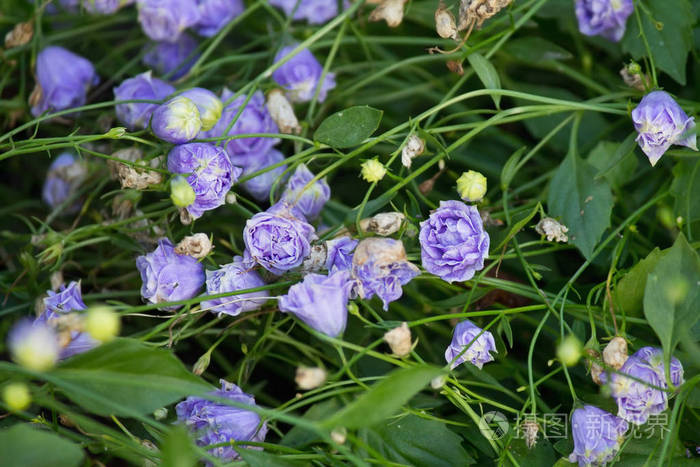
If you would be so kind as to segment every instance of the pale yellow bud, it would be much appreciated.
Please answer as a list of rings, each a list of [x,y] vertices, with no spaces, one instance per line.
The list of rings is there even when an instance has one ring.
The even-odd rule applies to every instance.
[[[316,367],[298,367],[296,371],[295,381],[301,390],[310,390],[321,386],[326,381],[327,375],[324,369]]]
[[[109,307],[103,306],[97,306],[89,309],[85,315],[84,322],[84,329],[95,339],[102,342],[106,342],[115,338],[119,333],[121,324],[119,315]]]
[[[185,178],[181,176],[176,176],[171,182],[171,198],[176,207],[184,208],[190,205],[195,201],[196,195],[194,191]]]
[[[487,178],[479,172],[469,170],[468,172],[464,172],[457,180],[457,190],[460,196],[464,201],[471,202],[477,202],[484,198],[487,190]]]
[[[583,348],[581,342],[573,335],[569,335],[562,340],[557,348],[556,353],[558,359],[566,366],[573,366],[578,362],[582,355]]]
[[[371,183],[380,181],[385,175],[387,171],[383,164],[375,158],[365,161],[361,166],[361,175],[366,181]]]
[[[31,403],[31,395],[26,384],[22,383],[10,383],[3,388],[3,400],[10,410],[13,412],[25,410]]]

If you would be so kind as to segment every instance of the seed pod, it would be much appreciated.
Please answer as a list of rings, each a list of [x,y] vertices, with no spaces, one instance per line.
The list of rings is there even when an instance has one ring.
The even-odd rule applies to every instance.
[[[375,22],[385,20],[389,27],[397,27],[402,23],[404,12],[404,4],[409,0],[383,0],[372,12],[369,16],[369,21]]]
[[[279,128],[282,133],[289,134],[300,134],[301,128],[293,108],[291,104],[280,89],[272,89],[267,97],[266,107],[272,118]]]
[[[394,355],[400,358],[402,358],[410,354],[412,348],[411,333],[409,328],[406,322],[403,322],[400,326],[393,329],[384,334],[383,338],[389,345]]]
[[[455,18],[451,11],[447,9],[443,1],[441,0],[438,7],[435,12],[435,16],[436,29],[439,36],[443,38],[447,38],[457,40],[458,34]]]
[[[606,365],[618,370],[623,366],[628,357],[627,348],[627,343],[624,338],[618,336],[612,339],[604,349],[603,352],[603,360]]]

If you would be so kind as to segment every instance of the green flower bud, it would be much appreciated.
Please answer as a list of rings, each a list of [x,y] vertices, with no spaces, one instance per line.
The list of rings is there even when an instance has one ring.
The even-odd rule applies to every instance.
[[[581,342],[573,335],[569,335],[562,340],[558,346],[556,352],[557,357],[565,366],[573,366],[578,362],[582,355],[583,348]]]
[[[196,196],[194,191],[185,178],[181,176],[177,176],[171,180],[171,198],[176,207],[184,208],[194,203]]]
[[[469,170],[468,172],[464,172],[457,180],[457,190],[460,196],[464,201],[471,202],[477,202],[482,200],[487,190],[487,178],[479,172]]]
[[[365,161],[361,166],[361,175],[366,181],[371,183],[380,181],[385,175],[387,171],[383,164],[375,158]]]
[[[90,308],[87,312],[84,319],[84,329],[95,339],[102,342],[106,342],[112,340],[118,335],[120,328],[120,316],[110,308],[105,306]]]
[[[3,388],[3,400],[4,402],[12,412],[22,411],[29,407],[31,403],[31,395],[26,384],[22,383],[10,383]]]

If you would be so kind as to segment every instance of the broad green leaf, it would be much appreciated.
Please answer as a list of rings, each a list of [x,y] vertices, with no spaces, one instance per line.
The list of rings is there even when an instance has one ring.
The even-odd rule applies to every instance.
[[[476,461],[462,448],[462,438],[447,428],[445,424],[434,420],[428,420],[413,415],[409,415],[396,420],[392,420],[374,427],[360,430],[357,435],[386,460],[404,465],[442,467],[473,465]]]
[[[319,126],[314,135],[314,139],[319,142],[335,148],[346,148],[359,145],[374,133],[378,127],[382,117],[383,111],[367,106],[355,106],[338,112],[327,117]]]
[[[574,154],[570,152],[557,170],[550,184],[548,198],[548,211],[551,216],[560,219],[562,223],[568,227],[568,234],[570,242],[579,248],[583,255],[589,260],[602,234],[609,227],[613,200],[610,187],[606,179],[595,180],[597,170],[590,164]]]
[[[117,339],[66,361],[51,373],[53,382],[63,390],[67,397],[88,410],[101,415],[117,414],[121,415],[146,414],[189,395],[200,394],[212,389],[210,385],[188,371],[181,362],[170,351],[153,348],[133,339]]]
[[[53,467],[72,467],[80,465],[84,457],[82,449],[74,443],[52,432],[25,423],[21,423],[0,431],[0,465],[4,467],[43,467],[49,465]]]
[[[510,450],[514,458],[520,466],[537,467],[548,467],[555,464],[557,457],[556,453],[551,443],[546,439],[539,438],[536,444],[531,448],[527,447],[523,438],[519,438],[512,441],[510,445]]]
[[[660,259],[666,254],[668,250],[662,251],[657,247],[649,253],[647,257],[640,261],[629,270],[617,284],[613,293],[614,302],[626,315],[633,316],[642,316],[643,308],[644,293],[648,275],[654,268]]]
[[[497,71],[491,62],[482,55],[475,52],[468,55],[467,59],[486,89],[501,89],[501,85],[500,78]],[[496,107],[500,108],[501,95],[494,95],[492,98]]]
[[[634,150],[636,146],[635,137],[637,133],[632,133],[621,143],[603,141],[599,142],[590,153],[587,159],[589,163],[598,169],[597,179],[606,178],[613,186],[620,187],[626,183],[634,176],[638,163],[638,159],[630,156],[634,154]]]
[[[648,276],[644,297],[644,313],[649,324],[658,336],[664,350],[666,359],[668,359],[682,335],[689,332],[700,317],[700,257],[688,243],[683,234],[680,234],[673,245],[659,261]]]
[[[675,199],[674,210],[674,214],[683,217],[685,223],[697,221],[700,217],[700,159],[694,162],[688,161],[682,161],[674,166],[673,171],[674,178],[671,187],[672,194]]]
[[[666,72],[676,81],[682,85],[686,85],[686,61],[692,42],[692,26],[695,21],[690,4],[687,0],[652,0],[643,2],[643,7],[637,6],[642,24],[642,30],[648,44],[656,67]],[[631,54],[634,59],[638,60],[647,55],[645,44],[634,13],[627,22],[627,30],[622,42],[623,50]]]
[[[190,437],[184,427],[180,425],[174,425],[168,432],[164,439],[160,450],[161,454],[162,465],[169,467],[192,467],[196,465],[199,457]]]
[[[508,41],[504,50],[518,59],[518,60],[535,63],[554,60],[565,60],[573,57],[571,53],[558,45],[539,37],[526,37]]]
[[[262,466],[269,467],[298,467],[305,464],[302,464],[288,460],[267,452],[256,450],[239,448],[237,451],[241,457],[249,466],[254,467]]]
[[[365,427],[374,425],[393,415],[417,393],[422,389],[434,378],[443,373],[443,369],[427,365],[420,365],[413,367],[395,370],[381,381],[373,386],[356,400],[342,409],[333,416],[323,422],[326,427],[330,429],[340,426],[350,429]]]

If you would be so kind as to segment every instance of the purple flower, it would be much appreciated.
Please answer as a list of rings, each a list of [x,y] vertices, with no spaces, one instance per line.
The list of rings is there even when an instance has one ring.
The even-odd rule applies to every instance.
[[[665,380],[661,379],[656,370],[645,361],[635,356],[630,356],[618,373],[610,374],[610,385],[612,394],[618,405],[618,416],[632,423],[639,425],[644,424],[650,416],[663,412],[668,406],[667,396],[665,391],[653,387],[666,388]],[[626,375],[636,378],[632,379]]]
[[[303,281],[290,287],[288,294],[281,297],[279,301],[279,307],[280,311],[293,313],[300,319],[315,330],[332,337],[338,336],[345,330],[347,319],[347,306],[350,292],[353,286],[349,271],[343,270],[327,275],[310,273],[305,276]]]
[[[199,21],[194,28],[198,34],[207,37],[213,36],[221,30],[225,25],[238,16],[244,11],[245,7],[242,0],[197,0],[200,17]]]
[[[66,286],[65,284],[61,285],[58,292],[50,291],[52,290],[47,291],[48,296],[43,300],[45,308],[45,311],[56,313],[67,313],[71,311],[82,310],[88,309],[83,301],[80,282],[72,281]]]
[[[45,48],[38,54],[36,62],[36,72],[38,91],[38,99],[31,109],[32,115],[36,117],[47,111],[56,111],[78,107],[85,104],[87,92],[91,86],[95,85],[100,81],[90,61],[61,47],[55,46],[50,46]]]
[[[352,269],[353,253],[359,241],[348,236],[343,236],[327,241],[326,243],[327,253],[325,266],[329,273],[332,273],[339,270],[348,270]]]
[[[293,20],[302,20],[306,19],[311,24],[323,24],[338,15],[338,4],[336,0],[268,0],[271,5],[281,8],[287,16],[291,15],[294,11]],[[345,8],[349,7],[346,0],[343,3]]]
[[[70,153],[63,153],[56,158],[51,164],[47,173],[44,185],[42,191],[42,198],[47,205],[54,209],[65,201],[76,192],[80,185],[84,180],[87,174],[86,167],[77,157]],[[69,214],[77,212],[82,204],[78,201],[64,211]]]
[[[233,136],[241,134],[262,133],[279,133],[278,128],[266,108],[263,94],[259,91],[254,93],[229,131],[226,131],[246,99],[245,95],[240,96],[224,107],[220,120],[210,131],[202,132],[199,138],[217,138],[225,136]],[[252,163],[252,159],[259,158],[268,152],[273,146],[279,142],[279,138],[256,136],[257,137],[236,138],[228,140],[224,146],[234,164],[244,168]],[[221,100],[225,102],[234,94],[225,87],[221,95]]]
[[[262,442],[266,439],[267,428],[266,423],[261,421],[260,416],[252,411],[226,404],[222,402],[192,396],[176,405],[176,412],[178,421],[184,424],[196,439],[196,444],[203,447],[216,444],[247,441]],[[244,392],[237,386],[222,379],[220,382],[222,386],[221,390],[211,391],[209,395],[218,398],[227,399],[234,403],[252,406],[256,406],[254,397]],[[236,451],[230,444],[210,449],[209,453],[223,460],[229,461],[239,457]]]
[[[490,331],[484,331],[468,319],[459,323],[455,328],[452,340],[445,352],[445,359],[453,369],[465,362],[469,362],[481,369],[484,364],[494,360],[490,352],[497,352],[493,336]]]
[[[149,71],[123,81],[119,86],[114,88],[115,100],[119,101],[132,100],[146,100],[161,101],[176,90],[169,84],[157,78],[151,76],[151,72]],[[115,108],[116,114],[119,120],[131,130],[144,129],[148,126],[152,114],[159,105],[155,103],[140,103],[133,102],[129,103],[116,104]]]
[[[200,18],[200,13],[195,2],[191,0],[138,0],[138,19],[145,34],[154,41],[159,41],[174,42],[178,40],[182,32],[187,28],[196,24]]]
[[[154,251],[136,259],[136,266],[140,273],[143,283],[141,290],[142,297],[151,303],[156,304],[164,302],[185,300],[195,297],[198,293],[205,281],[204,267],[193,257],[175,253],[173,244],[167,238],[163,238],[158,241],[158,245]],[[179,306],[161,307],[166,310],[176,310]]]
[[[181,144],[190,141],[196,137],[202,126],[199,111],[195,103],[186,97],[180,96],[176,96],[165,103],[157,107],[152,116],[151,124],[151,128],[154,134],[160,139],[164,141],[176,144]]]
[[[206,131],[214,127],[221,117],[223,105],[220,99],[212,92],[206,89],[194,87],[179,94],[179,96],[188,98],[196,105],[199,111],[202,124],[202,130]]]
[[[249,180],[243,182],[243,186],[257,201],[264,201],[269,197],[271,189],[276,180],[282,177],[287,167],[285,164],[265,172]],[[274,149],[270,149],[263,157],[252,159],[250,164],[245,167],[243,173],[244,177],[261,170],[285,160],[284,154]]]
[[[55,331],[55,329],[44,322],[35,322],[38,320],[24,319],[13,326],[8,335],[8,348],[13,360],[21,365],[36,371],[43,371],[52,367],[58,360],[60,348],[58,336]]]
[[[401,241],[388,238],[367,238],[359,242],[355,250],[352,261],[352,275],[357,280],[356,289],[361,298],[368,299],[376,295],[383,301],[383,308],[387,311],[389,303],[401,297],[402,293],[402,286],[408,283],[416,276],[420,274],[418,268],[407,260],[405,250]]]
[[[188,174],[187,181],[195,192],[195,202],[185,208],[194,219],[199,218],[206,211],[214,209],[224,204],[226,195],[233,184],[238,178],[242,172],[240,168],[232,165],[228,155],[221,147],[208,143],[190,143],[173,147],[168,156],[167,166],[169,171],[175,174]]]
[[[438,209],[434,211],[426,221],[422,222],[419,238],[421,246],[422,265],[427,271],[440,277],[447,282],[460,281],[466,281],[472,278],[476,272],[484,267],[484,259],[488,254],[490,239],[488,234],[484,231],[481,218],[476,207],[468,205],[458,201],[441,201]]]
[[[642,360],[649,364],[654,369],[661,380],[666,382],[665,367],[662,349],[647,346],[639,349],[633,356]],[[680,361],[671,355],[670,368],[669,372],[672,384],[677,387],[683,384],[684,380],[684,370]]]
[[[168,79],[172,80],[176,80],[185,75],[194,64],[199,56],[196,51],[198,44],[196,40],[186,33],[182,33],[176,42],[158,42],[152,43],[147,46],[148,50],[142,58],[143,63],[155,70],[161,75],[168,75]]]
[[[664,153],[674,144],[688,147],[693,150],[697,150],[696,140],[697,136],[693,130],[695,126],[694,118],[688,116],[670,95],[663,91],[653,91],[645,96],[631,114],[634,125],[638,133],[636,140],[642,150],[649,159],[653,167]]]
[[[251,258],[266,269],[274,274],[280,275],[301,265],[304,259],[310,254],[311,248],[310,242],[316,238],[313,227],[305,221],[281,211],[272,212],[260,212],[247,221],[243,234],[246,247]]]
[[[208,295],[212,295],[256,288],[266,285],[258,273],[254,270],[252,261],[248,262],[239,256],[235,256],[233,262],[222,266],[217,271],[206,271],[206,286]],[[229,297],[217,298],[202,302],[202,308],[215,313],[224,314],[235,316],[243,312],[255,310],[261,307],[269,296],[269,291],[260,291],[234,295]]]
[[[298,165],[294,173],[288,181],[285,191],[283,192],[281,200],[287,204],[298,217],[302,216],[310,221],[317,218],[320,212],[330,197],[330,188],[327,182],[323,179],[318,180],[307,187],[315,175],[303,164]]]
[[[575,8],[580,32],[587,36],[599,35],[613,41],[618,42],[624,35],[626,22],[628,18],[634,10],[633,4],[633,0],[576,0]]]
[[[313,99],[319,84],[323,68],[313,55],[308,49],[303,49],[290,59],[278,69],[274,71],[272,76],[275,81],[286,90],[289,99],[295,102],[307,102]],[[326,73],[318,95],[318,101],[322,102],[326,99],[327,92],[335,87],[335,73]],[[282,48],[277,54],[274,62],[278,62],[296,48],[296,44]]]
[[[585,467],[595,465],[604,465],[613,460],[619,450],[629,425],[624,420],[594,406],[585,405],[573,411],[571,419],[572,432],[574,440],[574,449],[568,458],[569,462],[578,462],[579,467]]]

